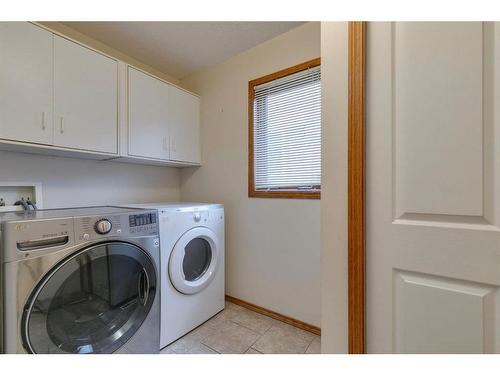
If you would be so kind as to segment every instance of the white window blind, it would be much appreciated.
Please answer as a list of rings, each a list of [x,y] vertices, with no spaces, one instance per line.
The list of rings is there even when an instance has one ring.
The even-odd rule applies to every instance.
[[[254,87],[253,119],[254,149],[254,189],[263,191],[280,190],[319,191],[321,182],[321,82],[320,65],[300,72],[259,85]]]

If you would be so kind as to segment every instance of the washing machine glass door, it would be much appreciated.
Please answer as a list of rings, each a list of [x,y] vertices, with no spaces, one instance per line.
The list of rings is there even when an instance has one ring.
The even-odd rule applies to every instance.
[[[199,292],[208,286],[215,276],[219,262],[220,254],[219,240],[214,232],[204,227],[198,227],[190,230],[183,234],[176,243],[172,251],[169,261],[168,269],[171,283],[179,292],[185,294],[194,294]]]
[[[83,249],[62,261],[47,274],[35,289],[25,307],[22,330],[24,345],[29,352],[36,353],[112,353],[125,344],[141,326],[148,314],[156,294],[156,272],[152,261],[148,254],[137,246],[123,242],[108,242]]]

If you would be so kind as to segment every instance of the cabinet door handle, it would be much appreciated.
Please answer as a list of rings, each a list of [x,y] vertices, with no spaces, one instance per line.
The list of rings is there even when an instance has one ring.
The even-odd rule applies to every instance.
[[[60,134],[63,134],[64,133],[63,122],[63,118],[61,115],[60,120]]]
[[[45,113],[46,112],[42,111],[41,122],[41,126],[42,130],[45,130],[46,129],[45,122]]]

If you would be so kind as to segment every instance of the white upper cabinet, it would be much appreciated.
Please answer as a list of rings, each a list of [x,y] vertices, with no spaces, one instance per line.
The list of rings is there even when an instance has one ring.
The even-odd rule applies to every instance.
[[[118,145],[117,135],[118,127],[118,82],[117,61],[61,37],[54,35],[54,144],[58,146],[116,154]]]
[[[35,24],[26,22],[0,22],[0,150],[101,159],[113,159],[135,163],[176,166],[190,166],[200,164],[200,98],[95,50],[55,34]]]
[[[195,163],[200,163],[200,99],[196,96],[173,86],[169,86],[169,117],[170,139],[170,160],[177,161]]]
[[[53,38],[52,33],[31,24],[22,22],[0,22],[0,138],[9,140],[47,144],[52,144],[53,62],[52,48]]]
[[[170,156],[169,152],[168,95],[168,86],[166,83],[135,69],[128,67],[128,145],[129,147],[128,154],[132,156],[151,158],[165,160],[169,160]]]

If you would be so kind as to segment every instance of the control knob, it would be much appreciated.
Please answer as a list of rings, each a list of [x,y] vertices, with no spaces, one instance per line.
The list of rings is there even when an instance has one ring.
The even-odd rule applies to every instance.
[[[95,228],[94,226],[95,231],[99,234],[106,234],[110,232],[112,228],[112,225],[110,221],[106,219],[99,219],[95,224]]]

